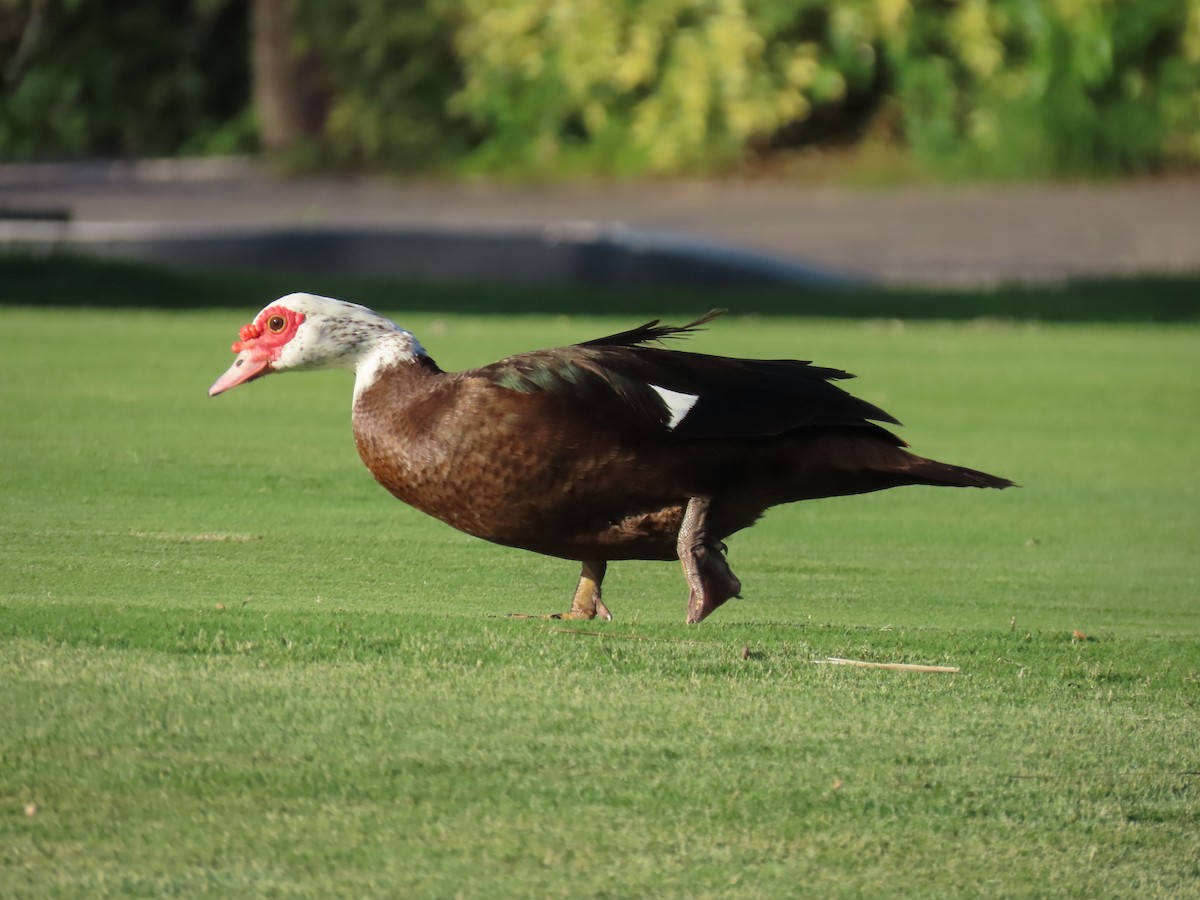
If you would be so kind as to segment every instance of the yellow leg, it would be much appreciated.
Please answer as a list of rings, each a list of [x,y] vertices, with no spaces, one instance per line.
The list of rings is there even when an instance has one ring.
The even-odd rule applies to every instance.
[[[607,565],[605,560],[583,561],[580,580],[573,596],[571,610],[564,614],[551,615],[550,618],[589,620],[597,617],[611,621],[612,615],[601,599],[601,587]]]
[[[590,620],[598,617],[605,620],[612,620],[612,615],[601,599],[601,587],[607,565],[606,560],[585,560],[582,564],[581,576],[573,597],[571,608],[568,612],[538,616],[511,614],[509,618],[536,618],[570,620]]]

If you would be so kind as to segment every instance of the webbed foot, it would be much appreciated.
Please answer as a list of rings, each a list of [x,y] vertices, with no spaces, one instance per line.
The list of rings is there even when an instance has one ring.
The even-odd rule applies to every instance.
[[[678,536],[678,553],[690,591],[686,621],[690,624],[699,623],[730,598],[740,597],[741,583],[731,570],[724,557],[727,547],[721,542],[710,538],[705,531],[706,519],[711,502],[709,498],[696,497],[689,501]]]

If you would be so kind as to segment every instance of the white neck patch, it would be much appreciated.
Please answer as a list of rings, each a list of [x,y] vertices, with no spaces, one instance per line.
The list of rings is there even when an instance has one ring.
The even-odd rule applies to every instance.
[[[688,415],[699,399],[699,395],[676,392],[658,385],[650,384],[649,386],[660,396],[666,405],[669,413],[667,425],[668,430],[674,430]]]
[[[353,398],[355,405],[363,393],[374,384],[383,373],[396,366],[413,363],[418,357],[427,355],[423,348],[414,336],[407,332],[400,330],[382,336],[371,342],[371,346],[358,357],[355,367],[356,377]]]

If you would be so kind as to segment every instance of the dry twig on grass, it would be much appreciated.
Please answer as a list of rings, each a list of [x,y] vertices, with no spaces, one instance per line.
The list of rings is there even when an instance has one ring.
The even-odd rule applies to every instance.
[[[896,663],[881,663],[837,657],[829,657],[813,661],[819,664],[826,664],[877,669],[931,673],[956,674],[961,671],[959,667]]]

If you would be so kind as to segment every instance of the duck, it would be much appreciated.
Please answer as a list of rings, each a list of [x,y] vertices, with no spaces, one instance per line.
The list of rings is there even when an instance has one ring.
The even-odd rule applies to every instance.
[[[443,372],[415,335],[365,306],[308,293],[290,293],[265,306],[239,333],[232,364],[207,391],[211,397],[275,373],[327,369],[353,370],[352,427],[359,457],[376,480],[396,498],[454,528],[486,541],[580,563],[580,576],[567,611],[544,616],[571,620],[612,619],[601,592],[608,563],[627,560],[679,560],[688,591],[686,623],[700,623],[743,589],[727,560],[727,540],[781,504],[916,485],[1002,489],[1014,485],[1010,479],[916,455],[887,427],[901,424],[891,414],[839,387],[851,374],[800,360],[731,358],[669,348],[666,341],[687,337],[725,312],[717,309],[681,326],[653,322],[565,347],[533,350],[465,371]]]

